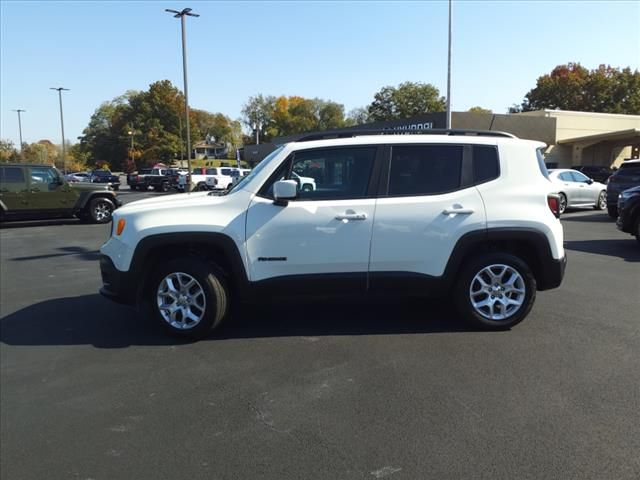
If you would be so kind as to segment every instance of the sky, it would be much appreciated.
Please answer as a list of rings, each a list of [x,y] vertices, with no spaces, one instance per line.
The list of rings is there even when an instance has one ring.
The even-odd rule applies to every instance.
[[[191,7],[200,17],[186,20],[190,106],[239,119],[242,106],[254,94],[318,97],[343,104],[346,111],[368,105],[382,87],[407,81],[431,83],[446,95],[448,2],[444,1],[314,1],[115,1],[0,1],[0,137],[19,144],[18,121],[14,108],[27,110],[22,115],[23,140],[28,143],[44,139],[61,142],[58,94],[48,88],[62,86],[71,90],[62,94],[66,138],[75,144],[97,106],[130,90],[143,90],[156,80],[168,79],[183,89],[180,22],[163,10]],[[535,86],[536,79],[560,64],[577,61],[589,70],[603,64],[640,70],[640,1],[489,1],[453,0],[452,111],[464,111],[477,105],[502,114]]]

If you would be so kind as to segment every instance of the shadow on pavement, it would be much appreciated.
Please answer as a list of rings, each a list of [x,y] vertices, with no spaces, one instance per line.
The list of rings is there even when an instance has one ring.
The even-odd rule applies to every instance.
[[[581,210],[571,211],[567,210],[561,217],[561,221],[577,222],[596,223],[610,223],[614,224],[615,220],[610,217],[605,211],[598,211],[593,213],[589,215],[570,215],[573,213],[577,213]]]
[[[638,248],[638,242],[630,235],[628,239],[614,239],[592,240],[583,240],[565,241],[564,245],[565,249],[582,252],[603,255],[618,257],[628,262],[640,262],[640,248]]]
[[[21,261],[38,260],[42,259],[66,256],[73,256],[81,260],[95,261],[99,259],[100,254],[99,250],[89,250],[83,247],[75,247],[72,246],[68,247],[61,247],[57,249],[63,253],[56,253],[12,258],[11,261]]]
[[[333,301],[328,302],[288,303],[260,306],[260,312],[246,313],[242,317],[230,319],[220,328],[203,341],[219,341],[229,339],[244,339],[269,337],[348,335],[377,335],[456,332],[472,331],[450,313],[445,312],[433,302],[417,301],[379,301],[371,302],[361,300],[345,302]],[[133,308],[114,304],[96,294],[84,296],[49,300],[28,307],[8,315],[0,320],[0,342],[9,345],[92,345],[98,348],[123,348],[134,345],[161,346],[190,343],[170,336],[157,325],[138,314]]]
[[[55,219],[37,220],[15,220],[7,221],[5,220],[0,223],[0,229],[10,229],[34,227],[56,226],[65,225],[87,225],[76,218],[53,218]]]

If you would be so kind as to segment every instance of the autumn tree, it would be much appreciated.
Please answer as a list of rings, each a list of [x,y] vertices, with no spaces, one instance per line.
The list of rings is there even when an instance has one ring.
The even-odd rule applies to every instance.
[[[345,119],[345,125],[347,126],[360,125],[365,124],[370,122],[369,113],[367,107],[358,107],[351,110],[347,115]]]
[[[569,63],[557,66],[549,73],[542,76],[537,79],[536,87],[527,93],[521,107],[523,111],[547,109],[556,109],[607,113],[640,114],[640,74],[638,70],[632,71],[629,67],[621,69],[601,64],[597,69],[589,70],[577,63]]]
[[[480,113],[491,114],[492,112],[492,110],[483,108],[483,107],[478,106],[474,106],[469,109],[468,112],[475,113]]]
[[[12,141],[8,140],[0,140],[0,162],[6,163],[15,162],[19,161],[19,154],[14,145]]]
[[[434,85],[417,82],[404,82],[397,87],[389,86],[384,87],[374,95],[374,100],[368,107],[369,118],[373,121],[383,121],[408,118],[431,112],[440,112],[445,110],[445,99],[440,95],[439,91]]]

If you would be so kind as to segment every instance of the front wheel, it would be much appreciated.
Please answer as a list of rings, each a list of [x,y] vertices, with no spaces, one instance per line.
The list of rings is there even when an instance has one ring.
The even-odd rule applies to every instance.
[[[90,201],[88,210],[88,214],[91,220],[95,223],[108,223],[112,217],[112,213],[115,208],[114,204],[109,199],[100,197],[94,199]]]
[[[219,269],[212,265],[190,257],[183,257],[168,261],[158,269],[153,277],[149,291],[151,308],[155,318],[165,330],[174,335],[186,338],[199,339],[205,336],[213,329],[219,326],[227,312],[228,300],[228,294],[223,275]]]
[[[519,258],[510,254],[491,253],[479,256],[472,260],[463,271],[457,284],[454,293],[456,305],[461,316],[468,322],[477,327],[489,330],[498,330],[507,329],[521,322],[529,313],[535,300],[537,287],[535,279],[528,265]]]
[[[607,208],[607,206],[606,191],[602,190],[604,191],[601,191],[595,204],[594,209],[599,210],[603,210]]]

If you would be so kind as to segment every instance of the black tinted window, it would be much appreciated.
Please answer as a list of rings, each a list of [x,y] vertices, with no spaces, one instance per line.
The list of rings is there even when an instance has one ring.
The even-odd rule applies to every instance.
[[[389,195],[395,196],[410,195],[429,195],[448,192],[458,189],[460,185],[463,147],[459,146],[437,146],[409,146],[393,147],[389,183]]]
[[[25,183],[24,172],[22,168],[18,167],[2,167],[0,170],[0,181],[3,183],[12,184],[16,184]]]
[[[497,151],[496,147],[486,146],[473,146],[473,161],[474,183],[477,184],[489,181],[498,177],[499,175],[499,165]]]
[[[635,176],[640,175],[640,164],[625,164],[623,163],[618,171],[616,175],[619,176]]]

